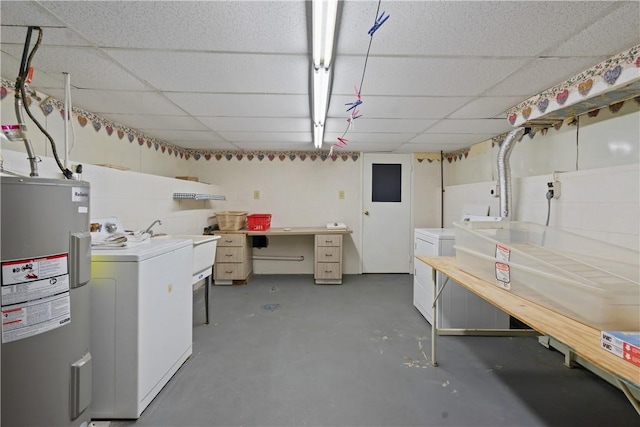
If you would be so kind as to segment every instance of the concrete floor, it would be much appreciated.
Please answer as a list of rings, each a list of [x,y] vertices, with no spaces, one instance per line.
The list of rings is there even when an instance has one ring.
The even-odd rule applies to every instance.
[[[430,326],[412,305],[412,276],[404,274],[346,275],[342,286],[316,286],[311,275],[254,275],[246,286],[213,286],[211,293],[211,324],[204,325],[203,292],[194,293],[194,353],[159,394],[137,421],[115,421],[112,426],[515,426],[638,426],[640,418],[621,391],[582,368],[565,369],[561,353],[540,346],[535,337],[442,337],[438,340],[440,365],[432,368],[426,359],[430,353]]]

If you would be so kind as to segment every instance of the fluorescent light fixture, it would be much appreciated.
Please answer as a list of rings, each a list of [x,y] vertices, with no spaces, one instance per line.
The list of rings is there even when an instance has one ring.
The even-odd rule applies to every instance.
[[[314,68],[323,68],[328,69],[331,65],[335,32],[337,11],[338,0],[313,0],[312,10],[313,40],[313,58]]]
[[[312,0],[313,70],[313,120],[314,134],[313,138],[315,148],[321,148],[324,136],[324,128],[328,106],[331,66],[336,25],[338,0]]]
[[[322,145],[324,133],[324,126],[326,119],[328,104],[328,100],[330,80],[330,70],[328,69],[321,68],[313,70],[313,114],[314,136],[314,146],[319,149]]]

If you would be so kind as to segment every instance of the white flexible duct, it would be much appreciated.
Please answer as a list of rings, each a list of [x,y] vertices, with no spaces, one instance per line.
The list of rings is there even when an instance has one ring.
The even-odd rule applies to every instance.
[[[509,158],[516,142],[518,142],[523,136],[526,129],[521,127],[510,132],[509,133],[500,147],[497,160],[500,197],[500,216],[508,219],[511,214],[511,208],[512,190]]]

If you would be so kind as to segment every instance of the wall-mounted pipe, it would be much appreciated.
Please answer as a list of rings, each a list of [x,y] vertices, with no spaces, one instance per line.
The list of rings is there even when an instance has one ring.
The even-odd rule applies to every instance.
[[[68,169],[69,165],[69,145],[68,147],[69,139],[69,129],[70,107],[70,74],[67,72],[63,72],[65,79],[64,114],[64,161],[63,163],[64,167]]]
[[[267,260],[288,261],[302,261],[304,260],[304,256],[280,256],[272,255],[274,256],[262,255],[255,255],[251,257],[254,260]]]
[[[511,214],[511,206],[512,192],[510,166],[510,156],[516,142],[517,142],[522,138],[525,133],[525,128],[520,127],[510,132],[509,133],[500,147],[497,160],[500,195],[500,216],[504,218],[509,218]]]
[[[38,161],[37,156],[36,158],[30,139],[26,135],[26,125],[25,125],[22,113],[23,104],[22,97],[21,99],[22,94],[20,91],[16,91],[14,104],[16,117],[20,126],[21,132],[23,135],[23,140],[27,154],[27,159],[29,160],[30,168],[30,176],[35,177],[39,176],[37,163]]]

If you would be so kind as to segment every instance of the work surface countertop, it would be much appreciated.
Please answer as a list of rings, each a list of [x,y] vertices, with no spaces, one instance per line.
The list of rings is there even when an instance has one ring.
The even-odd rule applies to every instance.
[[[279,227],[277,228],[271,228],[265,231],[253,231],[245,229],[239,230],[216,230],[210,233],[219,234],[236,234],[259,235],[305,235],[350,234],[354,231],[348,228],[344,229],[328,229],[325,227]]]
[[[637,387],[640,385],[640,368],[601,348],[600,343],[600,330],[575,320],[518,296],[497,286],[480,279],[461,270],[456,266],[456,257],[431,257],[419,255],[416,258],[449,277],[476,294],[504,311],[522,321],[540,333],[548,335],[565,344],[584,359],[606,371],[629,382]]]

